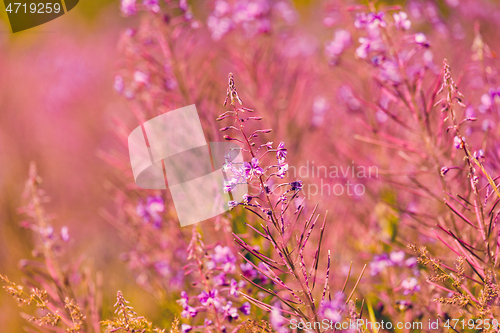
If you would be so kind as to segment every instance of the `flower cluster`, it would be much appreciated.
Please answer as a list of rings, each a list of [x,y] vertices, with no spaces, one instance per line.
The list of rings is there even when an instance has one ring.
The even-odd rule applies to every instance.
[[[373,260],[370,264],[371,274],[373,276],[377,275],[381,272],[388,267],[396,266],[403,267],[415,268],[417,264],[416,257],[410,257],[405,260],[405,253],[402,251],[394,251],[388,254],[386,253],[379,255],[375,256]]]
[[[69,241],[68,227],[62,227],[60,235],[55,235],[53,226],[49,224],[50,219],[42,203],[49,201],[40,186],[43,179],[38,175],[36,165],[32,163],[29,170],[29,176],[26,182],[24,195],[27,200],[27,205],[19,210],[31,219],[24,222],[20,225],[33,231],[39,241],[36,247],[33,251],[36,261],[24,260],[20,263],[26,276],[23,279],[26,287],[10,281],[6,276],[0,275],[0,283],[5,284],[3,288],[14,298],[20,307],[37,306],[33,316],[26,316],[30,323],[36,329],[41,328],[49,332],[57,332],[64,331],[70,333],[81,332],[86,327],[100,328],[99,318],[93,315],[89,308],[95,308],[98,301],[95,297],[96,290],[95,285],[86,275],[82,268],[76,265],[70,268],[64,268],[68,264],[60,259],[65,250],[67,244],[62,243]],[[80,292],[79,284],[82,280],[88,284],[86,292]],[[79,303],[88,304],[88,307],[81,307]]]
[[[321,317],[329,320],[334,323],[342,321],[343,317],[343,313],[346,309],[346,305],[345,301],[346,297],[342,292],[337,292],[331,300],[325,301],[321,304],[319,312]]]
[[[198,233],[193,228],[193,234],[189,248],[189,256],[191,263],[186,268],[185,275],[198,272],[201,290],[198,295],[190,296],[187,291],[182,291],[177,302],[182,308],[181,316],[189,321],[181,326],[182,333],[201,328],[205,331],[225,331],[230,325],[234,326],[241,322],[241,315],[249,316],[251,308],[249,302],[243,302],[240,293],[240,289],[244,289],[248,283],[244,281],[237,281],[234,277],[237,270],[237,260],[231,249],[226,246],[216,245],[212,251],[207,251]],[[256,273],[242,265],[241,270],[245,275]]]
[[[161,9],[160,4],[160,0],[121,0],[120,8],[123,15],[128,17],[135,15],[141,10],[147,11],[156,14],[160,13]],[[183,12],[183,18],[190,22],[193,18],[193,14],[187,0],[177,0],[175,1],[167,1],[167,5],[172,5],[174,2],[175,7],[179,9]]]
[[[247,36],[251,36],[261,33],[268,33],[272,28],[271,24],[273,16],[280,16],[287,22],[292,24],[295,20],[296,14],[291,4],[285,0],[274,2],[270,0],[253,0],[247,1],[237,0],[233,1],[217,0],[214,5],[214,9],[207,20],[207,25],[214,40],[219,40],[233,29],[240,28]]]
[[[351,34],[345,30],[339,29],[334,32],[334,36],[333,40],[326,44],[325,49],[325,53],[331,64],[336,64],[338,61],[338,59],[345,49],[351,45]]]
[[[137,214],[142,218],[145,223],[151,223],[156,229],[161,227],[162,218],[161,214],[165,211],[164,200],[159,196],[151,196],[146,199],[146,203],[140,200],[136,208]]]
[[[244,162],[238,169],[226,160],[224,170],[232,169],[233,174],[237,174],[236,178],[229,181],[230,186],[225,185],[229,192],[241,181],[249,185],[252,180],[258,184],[258,193],[250,195],[245,194],[242,202],[230,201],[230,207],[240,206],[258,216],[261,221],[260,230],[246,222],[246,226],[267,242],[270,251],[265,252],[253,246],[242,236],[233,233],[236,241],[248,255],[260,262],[258,266],[245,256],[248,265],[241,267],[244,272],[243,278],[253,286],[281,300],[272,304],[266,304],[253,297],[244,296],[254,304],[270,313],[270,321],[273,328],[279,332],[287,331],[285,316],[297,317],[301,320],[309,322],[320,314],[328,319],[335,317],[335,320],[340,321],[348,301],[341,293],[335,295],[332,302],[329,286],[330,252],[328,250],[328,260],[322,295],[318,303],[313,295],[316,284],[322,237],[326,221],[326,215],[321,227],[312,265],[313,269],[308,272],[306,267],[305,252],[310,238],[319,218],[315,207],[310,216],[303,224],[302,228],[291,225],[291,220],[297,220],[305,208],[299,201],[299,195],[303,185],[300,180],[279,183],[289,168],[286,162],[288,152],[283,141],[274,148],[272,141],[257,145],[256,138],[261,134],[266,134],[272,131],[256,129],[251,133],[246,133],[245,128],[249,120],[260,121],[262,117],[243,117],[244,113],[254,111],[236,104],[243,104],[236,90],[233,76],[230,72],[226,100],[224,106],[228,104],[233,108],[219,116],[217,120],[232,119],[233,125],[221,128],[221,131],[233,130],[239,137],[224,135],[225,140],[236,141],[242,144],[241,151],[251,158],[251,162]],[[281,295],[273,289],[266,289],[262,287],[263,282],[258,284],[251,280],[257,273],[247,273],[250,266],[257,270],[262,276],[266,276],[275,287],[283,288],[287,295]],[[282,240],[283,238],[296,239],[292,251]],[[262,160],[272,160],[267,167],[261,167]],[[301,294],[291,288],[290,284],[301,288]],[[283,280],[279,274],[288,274],[290,278]],[[296,207],[294,212],[291,207],[292,203]],[[273,260],[273,254],[278,257]],[[324,300],[328,294],[328,301]],[[286,305],[287,309],[282,308]]]

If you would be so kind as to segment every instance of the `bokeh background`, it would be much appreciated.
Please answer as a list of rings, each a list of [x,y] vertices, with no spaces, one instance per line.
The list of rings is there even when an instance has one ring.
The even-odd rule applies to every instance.
[[[109,205],[111,198],[105,193],[104,184],[108,170],[105,163],[97,157],[97,150],[113,147],[113,137],[110,133],[110,114],[128,108],[115,92],[112,85],[117,55],[117,42],[120,31],[126,26],[119,10],[119,1],[83,1],[72,11],[56,20],[23,32],[12,35],[2,3],[0,13],[0,70],[2,74],[0,80],[0,199],[0,271],[20,282],[18,263],[23,258],[31,258],[33,235],[29,230],[21,229],[18,223],[24,219],[16,210],[22,203],[22,194],[30,161],[35,161],[44,180],[43,186],[52,199],[46,208],[55,213],[54,228],[58,229],[65,225],[69,227],[72,240],[70,246],[76,256],[84,254],[87,260],[98,270],[103,270],[111,285],[125,289],[134,285],[122,277],[125,269],[116,259],[120,252],[121,245],[114,229],[100,217],[99,210]],[[4,332],[20,332],[24,324],[14,300],[3,292],[0,296],[0,326]]]

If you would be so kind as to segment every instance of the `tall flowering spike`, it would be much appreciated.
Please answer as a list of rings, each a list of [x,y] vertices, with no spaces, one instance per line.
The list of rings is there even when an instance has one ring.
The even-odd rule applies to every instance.
[[[458,90],[458,88],[453,79],[451,75],[451,69],[447,59],[444,59],[443,64],[443,83],[441,88],[438,93],[442,92],[446,87],[448,90],[447,99],[448,103],[451,103],[453,95],[453,93],[457,94],[459,97],[463,98],[463,96]]]
[[[489,46],[484,42],[483,37],[480,31],[480,25],[479,21],[476,21],[474,25],[474,31],[475,35],[472,46],[471,48],[473,53],[472,58],[474,60],[483,61],[485,57],[492,58],[496,56],[491,50]]]
[[[117,301],[115,305],[115,311],[116,317],[110,320],[101,321],[101,325],[106,326],[106,332],[114,332],[122,330],[128,332],[152,332],[165,333],[165,330],[156,327],[148,320],[144,317],[137,314],[129,304],[129,303],[124,297],[121,291],[117,291]],[[75,333],[80,332],[80,330],[67,330],[68,333]],[[74,322],[73,315],[72,318]]]
[[[75,333],[80,331],[81,330],[83,325],[86,318],[83,314],[80,307],[74,300],[67,298],[66,298],[64,302],[65,302],[65,307],[68,311],[70,314],[73,323],[72,327],[67,329],[66,332],[71,333],[75,332]]]
[[[228,84],[227,95],[223,105],[226,106],[229,99],[230,99],[230,104],[234,106],[235,104],[235,100],[237,100],[241,106],[243,104],[241,99],[240,99],[236,90],[234,80],[233,73],[229,73],[228,78]]]

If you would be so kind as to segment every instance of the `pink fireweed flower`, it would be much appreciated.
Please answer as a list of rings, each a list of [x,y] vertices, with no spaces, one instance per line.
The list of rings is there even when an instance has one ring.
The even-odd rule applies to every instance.
[[[242,203],[247,204],[249,204],[251,201],[253,197],[248,194],[244,194],[242,198]]]
[[[154,267],[157,272],[162,276],[164,277],[168,277],[172,272],[171,269],[166,261],[162,260],[155,263],[154,262]]]
[[[125,87],[123,78],[119,75],[116,75],[115,78],[113,88],[114,86],[115,91],[119,92],[117,93],[121,93],[123,92]]]
[[[352,90],[351,87],[350,87],[346,85],[342,85],[338,90],[338,96],[341,101],[351,110],[355,111],[360,109],[359,108],[361,107],[361,103],[359,101],[354,95]]]
[[[240,312],[241,312],[246,315],[249,315],[251,310],[251,307],[249,302],[246,302],[239,308]]]
[[[234,22],[238,23],[254,21],[255,20],[262,17],[268,13],[270,9],[269,0],[254,0],[252,1],[238,1],[235,6],[234,11],[232,18],[233,18]]]
[[[249,37],[257,33],[268,33],[271,29],[271,23],[270,19],[271,13],[271,6],[268,0],[238,1],[232,6],[228,1],[218,0],[215,3],[214,11],[208,16],[207,25],[212,34],[212,39],[219,40],[225,35],[232,30],[241,27]],[[290,18],[290,13],[285,13],[285,19]],[[283,9],[278,3],[276,6],[277,9]]]
[[[422,58],[423,61],[425,66],[435,72],[437,67],[434,62],[433,59],[434,58],[433,54],[431,50],[428,49],[423,53]]]
[[[143,4],[146,9],[154,13],[158,13],[160,11],[159,0],[143,0]]]
[[[325,47],[325,54],[329,59],[330,63],[336,63],[337,59],[342,53],[345,49],[351,45],[351,35],[348,31],[341,29],[335,31],[333,40],[328,43]]]
[[[396,13],[394,13],[393,16],[395,23],[396,28],[404,30],[406,30],[410,29],[411,25],[411,21],[408,19],[408,15],[404,12],[400,11],[402,12]]]
[[[160,227],[162,219],[161,214],[165,211],[165,207],[163,199],[160,196],[148,197],[145,204],[140,200],[136,208],[136,211],[139,216],[143,218],[144,222],[148,223],[152,222],[154,227]]]
[[[290,183],[292,191],[298,191],[302,190],[303,185],[301,180],[297,180],[299,181],[295,181]]]
[[[233,29],[234,25],[233,21],[229,18],[226,17],[220,18],[212,15],[208,17],[207,21],[207,25],[209,29],[211,32],[211,36],[213,40],[219,40],[230,31]]]
[[[50,225],[49,224],[46,228],[40,227],[39,230],[40,234],[50,239],[53,239],[54,235],[54,228]]]
[[[125,16],[131,16],[136,14],[137,13],[136,0],[122,0],[120,8],[122,12]]]
[[[425,5],[425,13],[426,13],[429,20],[431,22],[433,26],[435,31],[444,36],[448,36],[449,32],[446,26],[441,19],[439,14],[439,10],[436,4],[435,4],[431,2],[426,2]]]
[[[271,282],[269,278],[263,274],[259,272],[258,272],[259,274],[260,284],[267,284]],[[259,262],[258,264],[258,268],[259,268],[261,272],[267,272],[269,271],[269,267],[265,264],[263,262]]]
[[[244,163],[242,168],[245,176],[245,178],[250,179],[253,175],[258,176],[262,175],[264,171],[259,165],[259,161],[256,157],[252,158],[251,163],[245,162]]]
[[[324,301],[321,305],[319,309],[319,314],[322,318],[327,319],[335,323],[342,321],[342,313],[345,309],[345,295],[341,292],[337,292],[332,300],[328,301]]]
[[[190,325],[186,324],[182,324],[181,327],[181,332],[184,333],[190,332],[192,329],[192,327]]]
[[[230,13],[231,9],[231,8],[227,1],[219,0],[217,0],[215,3],[215,7],[213,13],[216,17],[221,17],[226,15]]]
[[[456,149],[460,149],[463,148],[464,143],[465,141],[465,137],[460,138],[457,136],[455,136],[453,142],[454,142],[454,146]]]
[[[257,276],[257,272],[250,263],[242,263],[244,264],[240,264],[240,268],[244,276],[252,280],[253,278],[254,280]]]
[[[324,121],[324,116],[326,112],[329,108],[329,104],[326,98],[318,96],[314,99],[312,110],[313,108],[313,116],[311,120],[312,125],[316,127],[320,126]]]
[[[495,88],[497,89],[492,88],[489,90],[489,94],[491,99],[494,103],[500,103],[500,87]]]
[[[270,316],[270,322],[272,326],[277,333],[285,333],[289,332],[288,328],[287,327],[287,321],[281,314],[281,307],[280,305],[277,301],[273,306]]]
[[[61,238],[64,242],[68,242],[70,239],[69,233],[68,230],[69,230],[67,226],[63,226],[61,229]]]
[[[296,22],[298,18],[298,15],[294,8],[286,1],[280,1],[273,6],[273,10],[279,14],[288,24],[292,24]]]
[[[225,172],[231,171],[233,177],[229,180],[224,180],[224,191],[229,192],[233,191],[238,184],[242,184],[246,183],[246,179],[250,177],[250,174],[252,170],[252,164],[248,163],[244,163],[239,167],[231,162],[229,158],[225,158],[227,159],[222,168],[222,171]],[[234,202],[230,204],[231,209],[235,207]]]
[[[214,253],[212,256],[212,260],[213,260],[211,265],[207,265],[215,268],[215,265],[220,265],[224,272],[234,272],[235,268],[236,259],[229,247],[222,247],[221,245],[217,245],[214,249]]]
[[[384,49],[384,45],[382,41],[379,37],[374,36],[373,38],[371,37],[362,37],[358,40],[361,44],[356,50],[356,55],[357,57],[362,59],[366,59],[371,51],[383,51]]]
[[[378,110],[375,115],[376,118],[379,123],[385,123],[389,118],[389,116],[384,112],[380,110]]]
[[[363,59],[367,58],[369,52],[371,47],[372,41],[368,38],[364,37],[360,37],[358,41],[359,41],[361,45],[356,49],[355,53],[359,58]]]
[[[165,80],[165,86],[167,89],[168,90],[172,90],[176,88],[177,86],[177,81],[174,79],[170,77],[167,77]]]
[[[148,74],[141,71],[135,71],[134,74],[134,81],[138,83],[146,86],[149,85],[149,76]]]
[[[225,161],[222,167],[222,171],[225,172],[229,171],[230,170],[235,170],[235,167],[232,162],[230,154],[228,154],[224,156]]]
[[[229,201],[228,200],[228,205],[230,210],[231,210],[237,206],[239,205],[239,203],[235,201],[231,201],[233,200]],[[233,187],[231,190],[234,189]],[[227,190],[226,192],[228,192]]]
[[[228,181],[224,181],[224,192],[229,192],[233,191],[236,186],[238,185],[238,180],[235,178],[233,178]],[[238,203],[234,201],[230,201],[232,202],[228,202],[229,207],[232,208],[236,207],[236,206]]]
[[[474,155],[473,153],[474,158],[479,159],[485,158],[485,153],[483,149],[479,149],[479,151],[474,151]]]
[[[499,86],[496,90],[492,88],[486,93],[481,96],[481,105],[478,107],[479,111],[483,113],[487,111],[495,104],[500,104],[500,88]]]
[[[475,112],[472,106],[470,104],[465,110],[465,117],[468,118],[475,118],[476,116]]]
[[[380,71],[379,75],[381,80],[384,81],[390,81],[396,84],[400,83],[402,79],[400,73],[400,71],[398,67],[394,62],[390,61],[384,61],[380,66]]]
[[[290,166],[286,163],[282,164],[279,164],[278,167],[278,171],[276,175],[282,179],[283,179],[287,172],[288,172],[289,167]]]
[[[328,28],[332,27],[337,21],[334,17],[328,16],[323,19],[323,25]]]
[[[416,43],[425,47],[429,47],[430,44],[426,37],[423,33],[418,33],[414,35],[414,39],[415,43]]]
[[[198,298],[200,302],[203,306],[208,306],[213,305],[217,310],[220,306],[220,300],[218,296],[218,289],[214,289],[208,292],[202,291],[198,296]]]
[[[390,260],[393,264],[400,265],[404,262],[405,257],[405,253],[402,251],[394,251],[390,253]]]
[[[386,23],[384,19],[385,13],[381,12],[375,13],[372,12],[367,14],[361,13],[356,14],[356,16],[354,24],[356,28],[361,29],[366,29],[369,34],[379,34],[379,27],[386,27]]]
[[[382,271],[387,267],[392,266],[392,263],[388,257],[387,254],[383,253],[385,254],[379,255],[374,257],[373,261],[370,263],[371,275],[374,276],[381,272]]]
[[[184,308],[185,309],[181,312],[181,316],[184,318],[192,318],[196,316],[197,314],[197,310],[191,306],[188,305],[188,306]]]
[[[386,57],[383,55],[378,55],[371,58],[371,62],[374,66],[378,67],[383,65],[386,60]]]
[[[422,5],[423,4],[418,1],[415,1],[413,0],[408,3],[408,10],[410,14],[411,17],[417,20],[419,20],[421,19],[423,15],[423,10]]]
[[[213,282],[214,280],[215,285],[221,286],[226,285],[226,274],[223,272],[213,277]]]
[[[279,161],[283,162],[285,159],[287,155],[287,149],[285,149],[285,145],[284,142],[280,142],[280,143],[277,148],[276,157],[278,160]]]
[[[188,294],[184,291],[181,292],[181,298],[176,302],[178,303],[184,308],[186,308],[188,305],[189,298]]]
[[[489,94],[483,94],[481,97],[481,105],[479,105],[478,110],[482,113],[484,113],[489,110],[492,104],[491,98]]]
[[[392,251],[389,255],[385,253],[375,256],[372,262],[370,264],[371,274],[373,277],[388,267],[395,266],[402,266],[406,265],[405,258],[405,253],[402,251]]]
[[[486,119],[482,122],[481,129],[486,132],[488,130],[494,128],[494,124],[491,120],[487,119]]]
[[[229,294],[232,296],[237,296],[239,294],[238,289],[238,283],[235,279],[231,279],[230,285],[230,289]]]
[[[365,27],[368,22],[368,18],[366,14],[366,13],[361,12],[363,13],[357,13],[355,19],[354,26],[359,29],[361,29]]]
[[[405,266],[410,267],[408,268],[413,268],[417,266],[418,262],[417,258],[415,257],[411,257],[409,258],[404,262]]]
[[[265,18],[257,21],[256,26],[256,31],[259,33],[266,33],[271,31],[271,22],[269,19]],[[249,30],[251,29],[246,29]]]
[[[419,291],[420,289],[420,287],[416,278],[412,277],[413,278],[407,278],[406,280],[402,281],[401,286],[403,289],[403,294],[405,295],[409,295]]]
[[[179,8],[184,11],[187,11],[188,9],[188,5],[187,0],[180,0],[179,3]]]
[[[386,27],[386,23],[384,20],[385,13],[381,12],[375,13],[372,12],[367,15],[367,28],[371,30],[375,29],[379,27]]]
[[[226,305],[225,305],[221,307],[221,311],[224,317],[231,321],[234,319],[238,319],[239,315],[238,314],[238,310],[237,308],[232,306],[232,302],[231,301],[227,301]]]

